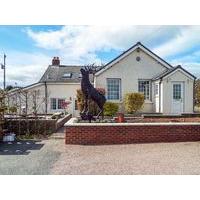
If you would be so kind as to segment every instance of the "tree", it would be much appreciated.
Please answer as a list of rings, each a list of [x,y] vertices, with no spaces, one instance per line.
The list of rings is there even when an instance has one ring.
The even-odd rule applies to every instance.
[[[18,131],[20,134],[21,130],[21,125],[25,120],[26,124],[26,134],[28,134],[31,132],[31,128],[29,123],[29,119],[31,119],[34,115],[35,125],[34,132],[35,134],[40,133],[39,131],[40,129],[38,121],[38,114],[39,110],[41,110],[45,109],[45,102],[47,102],[48,97],[49,93],[48,92],[46,97],[39,89],[33,90],[25,90],[22,88],[18,88],[16,91],[12,92],[7,92],[6,98],[6,102],[8,109],[8,113],[14,115],[12,114],[16,115],[15,117],[18,121]],[[45,122],[45,134],[47,129],[46,121]],[[12,127],[12,123],[8,126]],[[45,113],[45,117],[46,119],[46,115]]]
[[[199,107],[200,105],[200,79],[197,79],[195,82],[194,93],[194,97],[195,105]]]

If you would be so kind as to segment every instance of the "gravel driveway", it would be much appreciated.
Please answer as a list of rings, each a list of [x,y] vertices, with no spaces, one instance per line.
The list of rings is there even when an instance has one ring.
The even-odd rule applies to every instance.
[[[24,141],[24,143],[20,144],[15,143],[14,145],[8,144],[0,144],[0,174],[200,174],[200,142],[176,143],[165,143],[143,144],[119,145],[86,146],[76,145],[65,145],[63,140],[58,140],[50,139],[52,140],[34,141]]]

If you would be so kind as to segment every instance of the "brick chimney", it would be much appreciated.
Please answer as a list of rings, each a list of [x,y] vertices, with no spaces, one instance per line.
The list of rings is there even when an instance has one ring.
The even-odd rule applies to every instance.
[[[52,61],[52,65],[57,66],[61,65],[60,64],[60,60],[59,57],[53,57]]]

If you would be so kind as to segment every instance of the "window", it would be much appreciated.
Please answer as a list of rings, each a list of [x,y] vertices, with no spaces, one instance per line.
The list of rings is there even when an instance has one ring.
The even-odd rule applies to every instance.
[[[65,78],[71,78],[72,74],[73,73],[64,73],[62,77]]]
[[[173,99],[177,99],[177,100],[181,99],[181,84],[173,84]]]
[[[120,98],[121,81],[121,80],[116,78],[112,79],[110,78],[108,79],[107,80],[107,99],[110,100],[119,100]]]
[[[64,107],[65,99],[58,99],[58,109],[64,109]]]
[[[64,109],[64,105],[65,99],[63,98],[64,99],[58,98],[51,98],[51,110]]]
[[[158,95],[159,93],[159,84],[155,84],[155,95]]]
[[[150,98],[150,81],[146,80],[139,80],[138,85],[138,91],[143,94],[144,94],[144,96],[145,100],[149,100]]]
[[[51,98],[51,108],[52,110],[56,110],[56,106],[57,108],[56,103],[56,98]]]

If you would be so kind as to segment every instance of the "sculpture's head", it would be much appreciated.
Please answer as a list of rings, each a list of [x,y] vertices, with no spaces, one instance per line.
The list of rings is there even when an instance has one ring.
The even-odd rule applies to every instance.
[[[93,73],[92,67],[90,66],[93,66],[93,65],[89,66],[85,66],[84,68],[81,68],[81,71],[80,69],[82,76],[90,76],[88,75]]]
[[[89,71],[83,68],[80,69],[82,76],[84,76],[89,75]]]

